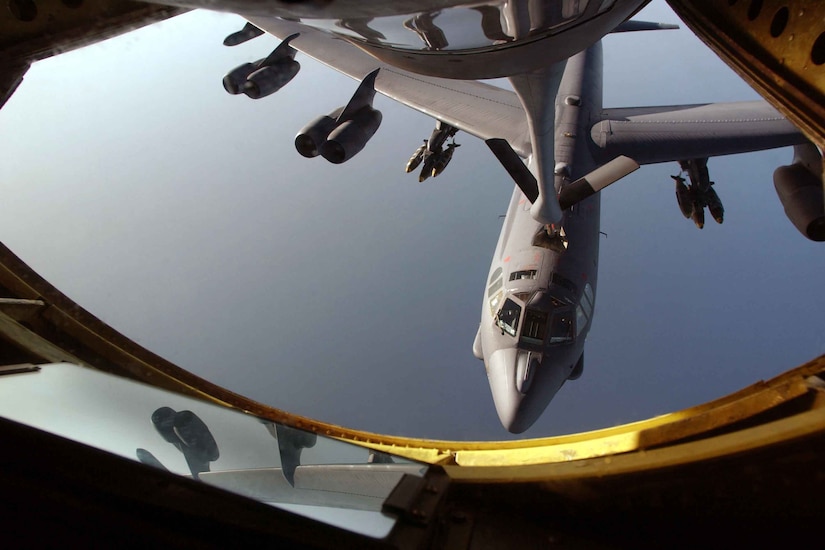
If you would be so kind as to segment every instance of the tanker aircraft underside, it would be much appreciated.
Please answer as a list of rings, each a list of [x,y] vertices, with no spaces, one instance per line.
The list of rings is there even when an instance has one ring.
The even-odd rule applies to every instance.
[[[219,7],[244,15],[250,23],[224,41],[231,46],[268,32],[284,40],[267,58],[235,68],[223,79],[226,91],[256,99],[272,94],[296,76],[300,66],[294,57],[298,50],[361,82],[347,104],[309,123],[294,140],[301,155],[341,164],[362,150],[378,129],[382,116],[372,105],[376,91],[436,119],[436,129],[407,163],[408,172],[423,164],[420,180],[442,173],[457,146],[453,138],[459,130],[483,139],[516,183],[483,291],[481,321],[471,351],[484,362],[495,406],[504,428],[519,433],[532,426],[564,383],[583,374],[584,343],[594,316],[598,269],[600,190],[645,164],[677,161],[690,180],[674,175],[681,212],[702,227],[705,206],[720,224],[724,211],[707,173],[708,157],[795,145],[794,162],[774,172],[775,186],[789,219],[808,239],[825,240],[825,215],[822,204],[820,153],[791,124],[763,101],[607,109],[602,106],[602,37],[609,32],[663,29],[672,26],[628,20],[646,1],[571,2],[564,0],[460,3],[422,1],[413,14],[404,2],[347,3],[349,16],[338,14],[334,3],[313,9],[302,4],[272,4],[267,8],[241,0],[223,0]],[[507,77],[513,91],[486,84],[480,79]],[[462,20],[468,33],[458,32]],[[199,8],[196,0],[182,3]]]

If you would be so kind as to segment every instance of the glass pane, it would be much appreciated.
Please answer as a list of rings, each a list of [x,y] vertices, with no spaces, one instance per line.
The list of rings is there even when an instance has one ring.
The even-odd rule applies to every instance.
[[[525,279],[535,279],[537,275],[537,270],[523,270],[521,271],[516,271],[511,274],[509,280],[511,281]]]
[[[592,287],[591,287],[590,283],[586,283],[584,291],[584,298],[587,302],[586,304],[588,307],[588,311],[592,311],[594,303],[595,303],[595,299]]]
[[[275,506],[369,536],[384,537],[392,527],[396,519],[381,512],[382,503],[404,474],[422,475],[427,466],[381,454],[372,454],[366,449],[260,419],[250,415],[96,371],[68,364],[48,364],[38,372],[0,376],[0,416],[177,474],[193,478]]]
[[[576,309],[576,327],[577,325],[576,335],[578,336],[584,328],[588,322],[588,318],[585,313],[581,305],[578,305]]]
[[[497,325],[505,332],[513,336],[517,334],[519,319],[521,312],[521,307],[511,299],[507,299],[497,316]]]
[[[573,330],[573,322],[572,311],[568,310],[554,312],[551,322],[550,343],[553,344],[563,343],[572,340]]]
[[[548,312],[530,309],[526,310],[522,339],[531,340],[536,343],[541,343],[544,339],[547,329],[547,324]]]
[[[499,278],[489,287],[488,292],[488,297],[490,297],[495,293],[502,287],[503,283],[503,279]]]

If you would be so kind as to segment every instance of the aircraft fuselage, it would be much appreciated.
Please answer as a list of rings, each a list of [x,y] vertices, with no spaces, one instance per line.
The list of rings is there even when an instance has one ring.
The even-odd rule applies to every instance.
[[[546,226],[531,217],[530,203],[520,189],[516,186],[508,208],[485,286],[480,328],[473,346],[474,354],[484,361],[497,412],[504,427],[515,434],[524,431],[536,421],[565,381],[580,374],[584,343],[593,315],[597,277],[599,238],[600,195],[596,194],[565,211],[562,220],[563,235],[557,237],[554,245],[548,246],[546,235]],[[566,64],[555,103],[555,132],[552,156],[545,152],[541,157],[555,160],[555,185],[557,190],[597,167],[589,146],[590,127],[602,109],[602,64],[601,43],[571,58]],[[528,160],[528,168],[536,174],[535,155]]]

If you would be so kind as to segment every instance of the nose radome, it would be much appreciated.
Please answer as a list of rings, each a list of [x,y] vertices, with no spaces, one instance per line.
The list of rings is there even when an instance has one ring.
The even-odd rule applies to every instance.
[[[501,423],[507,430],[513,433],[520,433],[528,427],[520,417],[519,410],[525,395],[518,391],[515,378],[518,352],[516,349],[501,349],[493,352],[489,358],[487,368],[489,382],[496,410]]]
[[[519,350],[511,348],[495,350],[488,359],[487,366],[488,377],[495,406],[501,423],[510,433],[522,433],[533,425],[543,413],[570,373],[570,368],[563,357],[553,358],[545,355],[540,363],[528,357],[523,357],[523,368],[519,369]]]

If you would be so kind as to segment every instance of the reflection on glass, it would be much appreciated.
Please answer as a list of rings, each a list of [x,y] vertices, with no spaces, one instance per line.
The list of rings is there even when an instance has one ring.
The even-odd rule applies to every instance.
[[[577,17],[583,13],[588,4],[588,0],[565,0],[562,5],[562,18],[568,19]]]
[[[496,324],[502,329],[502,333],[506,333],[515,338],[518,328],[519,320],[521,312],[521,306],[512,300],[508,298],[499,312],[496,317]]]
[[[479,2],[472,7],[456,6],[428,12],[421,12],[411,17],[407,15],[393,15],[367,19],[359,18],[336,20],[306,19],[302,23],[337,33],[360,41],[409,50],[440,51],[455,51],[494,47],[526,39],[538,38],[562,31],[581,20],[588,6],[588,0],[524,0],[508,1],[495,0],[487,2]],[[613,2],[602,2],[598,13],[602,13],[611,7]]]
[[[527,309],[525,316],[524,329],[523,328],[522,340],[529,343],[540,344],[543,342],[546,332],[548,315],[546,311]]]
[[[383,502],[404,474],[422,475],[425,467],[408,461],[253,417],[242,413],[134,382],[69,364],[43,365],[40,372],[0,376],[0,415],[7,418],[173,473],[190,477],[275,506],[369,536],[384,537],[393,526],[395,518],[381,512]]]
[[[579,335],[589,321],[593,314],[594,302],[594,295],[590,283],[586,283],[584,291],[581,300],[576,309],[576,335]]]
[[[422,13],[404,21],[404,28],[412,31],[416,33],[425,45],[425,49],[430,50],[438,50],[447,49],[449,44],[442,30],[434,23],[434,19],[438,16],[440,12]]]
[[[578,305],[576,309],[576,325],[577,329],[576,332],[576,336],[578,336],[587,324],[589,320],[584,311],[581,305]]]
[[[549,343],[552,344],[557,344],[569,342],[573,340],[574,324],[573,312],[568,308],[560,310],[555,310],[552,316]]]
[[[509,279],[510,281],[526,279],[535,279],[537,275],[537,270],[532,269],[530,270],[515,271],[511,273]]]

